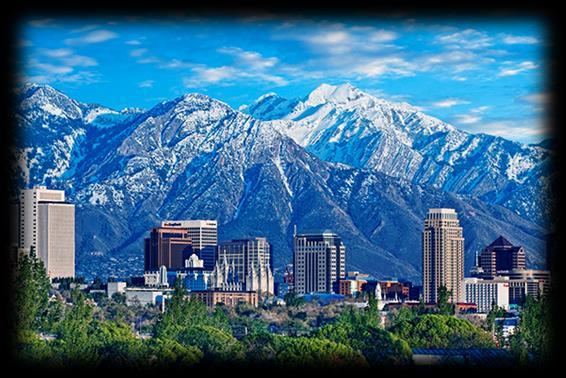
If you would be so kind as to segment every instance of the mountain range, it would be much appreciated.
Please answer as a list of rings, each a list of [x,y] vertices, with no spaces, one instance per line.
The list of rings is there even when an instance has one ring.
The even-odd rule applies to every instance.
[[[368,94],[348,84],[333,86],[323,84],[304,98],[288,100],[271,93],[238,110],[205,95],[192,93],[158,104],[149,110],[130,108],[119,111],[99,105],[81,103],[47,85],[26,84],[18,90],[15,116],[18,131],[14,145],[13,189],[41,185],[64,190],[70,202],[76,203],[77,274],[85,277],[142,274],[143,264],[143,237],[163,219],[218,219],[220,240],[265,235],[273,246],[276,274],[291,260],[293,224],[301,231],[331,229],[341,235],[347,248],[347,269],[363,271],[381,277],[403,277],[419,282],[421,262],[420,234],[428,207],[453,207],[458,211],[466,242],[466,272],[473,264],[475,253],[500,235],[527,248],[527,264],[542,268],[548,215],[551,204],[546,193],[551,178],[547,168],[553,152],[543,146],[525,145],[489,135],[467,133],[423,113],[408,104],[391,103]]]

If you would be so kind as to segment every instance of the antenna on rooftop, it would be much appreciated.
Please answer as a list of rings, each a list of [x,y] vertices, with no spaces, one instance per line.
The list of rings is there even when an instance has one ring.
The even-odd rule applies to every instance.
[[[293,234],[294,238],[297,234],[297,226],[298,225],[294,224]]]

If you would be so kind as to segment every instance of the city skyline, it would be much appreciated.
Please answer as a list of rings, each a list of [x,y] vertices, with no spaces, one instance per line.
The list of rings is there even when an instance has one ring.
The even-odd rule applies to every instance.
[[[280,13],[244,11],[206,13],[187,11],[131,15],[97,10],[89,14],[30,13],[17,15],[10,48],[9,96],[13,99],[14,138],[8,151],[9,249],[8,328],[13,333],[12,362],[36,368],[131,368],[147,371],[180,368],[185,372],[200,368],[264,368],[275,371],[303,368],[379,371],[436,366],[538,368],[554,357],[557,249],[561,244],[553,197],[558,173],[556,135],[549,125],[555,104],[550,68],[557,67],[555,30],[546,14],[507,12],[465,13],[360,12]]]
[[[148,108],[164,100],[192,92],[204,93],[227,103],[234,108],[250,104],[261,95],[273,91],[286,98],[303,97],[322,83],[337,85],[348,82],[378,97],[397,102],[406,102],[463,130],[493,134],[526,143],[536,143],[548,138],[545,115],[549,98],[545,78],[547,67],[545,51],[549,48],[545,29],[539,21],[519,19],[494,22],[457,19],[453,21],[425,19],[384,18],[373,20],[363,18],[327,19],[280,18],[272,16],[261,18],[208,19],[199,17],[164,20],[138,19],[94,19],[87,21],[68,19],[29,19],[22,26],[18,48],[21,52],[19,79],[23,82],[48,83],[84,102],[99,103],[118,110],[127,107]]]

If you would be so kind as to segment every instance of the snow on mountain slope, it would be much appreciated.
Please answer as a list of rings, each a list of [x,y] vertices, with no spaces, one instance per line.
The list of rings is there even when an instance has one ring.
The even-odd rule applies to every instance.
[[[347,84],[336,86],[322,84],[303,99],[286,100],[274,94],[260,97],[255,103],[245,108],[245,112],[264,120],[281,120],[275,126],[302,146],[324,160],[343,163],[355,167],[373,169],[391,176],[408,179],[416,183],[427,184],[447,191],[477,196],[491,202],[505,206],[523,216],[544,224],[549,215],[551,206],[548,197],[549,164],[552,152],[540,146],[530,146],[485,134],[472,134],[459,130],[444,122],[429,116],[406,103],[393,103],[375,97]],[[517,201],[513,192],[518,186],[531,201]]]
[[[332,229],[341,235],[348,248],[347,267],[381,276],[398,276],[418,280],[420,276],[420,234],[423,219],[429,207],[448,206],[457,208],[465,225],[467,270],[476,251],[502,233],[511,240],[526,246],[529,263],[541,265],[544,246],[544,229],[503,208],[468,196],[448,194],[440,189],[396,178],[377,172],[324,161],[310,153],[279,130],[289,122],[284,120],[261,121],[233,109],[221,102],[200,94],[188,94],[173,100],[163,102],[144,112],[137,112],[109,127],[95,127],[84,120],[85,106],[72,100],[55,102],[65,113],[74,109],[82,115],[69,124],[68,117],[55,117],[38,101],[19,113],[22,130],[33,130],[15,150],[27,153],[24,167],[30,167],[26,185],[45,185],[66,190],[69,200],[76,203],[77,271],[88,276],[139,274],[143,264],[143,239],[150,228],[159,224],[162,219],[218,219],[221,240],[243,237],[266,236],[273,245],[276,269],[290,261],[293,224],[301,230]],[[51,147],[43,136],[62,142],[75,130],[87,130],[72,146],[67,145],[71,155],[64,158],[69,167],[61,174],[44,174],[60,162],[43,156]],[[313,102],[326,101],[327,92],[311,98]],[[50,120],[45,129],[36,119]],[[351,98],[350,94],[339,93],[341,100]],[[22,166],[13,168],[22,175]],[[36,170],[36,163],[45,167]]]

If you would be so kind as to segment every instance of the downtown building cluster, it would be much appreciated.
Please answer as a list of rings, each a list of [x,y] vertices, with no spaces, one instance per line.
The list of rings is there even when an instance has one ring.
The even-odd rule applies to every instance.
[[[173,286],[178,279],[191,297],[202,301],[211,307],[219,303],[231,306],[241,302],[257,306],[262,298],[275,296],[271,245],[265,237],[244,238],[218,242],[218,226],[216,220],[165,220],[161,225],[150,230],[149,235],[144,241],[144,275],[133,279],[131,287],[122,286],[128,303],[162,303],[171,293]]]
[[[545,270],[527,269],[525,249],[500,236],[476,255],[476,263],[470,270],[470,276],[465,278],[464,253],[464,232],[455,209],[431,208],[425,217],[422,235],[422,286],[417,286],[406,280],[394,278],[376,278],[364,273],[346,270],[347,247],[340,236],[331,230],[298,233],[295,226],[292,242],[293,249],[292,263],[286,266],[280,282],[274,278],[273,251],[266,237],[255,237],[218,241],[218,225],[216,220],[165,220],[158,226],[151,229],[144,241],[144,276],[130,277],[129,282],[112,280],[106,284],[107,295],[111,297],[115,293],[125,294],[127,303],[164,304],[177,280],[181,281],[189,295],[211,306],[221,303],[232,305],[242,302],[257,306],[264,300],[280,301],[288,291],[300,296],[333,295],[337,298],[365,298],[364,294],[371,293],[379,300],[380,310],[423,304],[430,307],[437,304],[440,287],[446,288],[450,301],[461,311],[487,314],[495,305],[509,310],[522,305],[527,295],[538,296],[549,291],[551,274]],[[33,253],[43,261],[50,279],[75,278],[75,206],[65,201],[65,191],[48,189],[41,186],[21,191],[19,202],[11,208],[14,223],[18,225],[11,236],[11,245],[17,256]]]
[[[502,236],[498,238],[476,255],[476,265],[470,269],[471,277],[464,277],[464,234],[455,209],[429,209],[425,221],[422,235],[423,283],[423,298],[426,303],[438,303],[439,287],[447,288],[450,302],[467,309],[471,303],[479,313],[488,313],[495,305],[508,310],[523,304],[527,295],[538,296],[548,292],[550,285],[550,271],[527,269],[526,264],[525,251],[522,246],[515,246]]]

